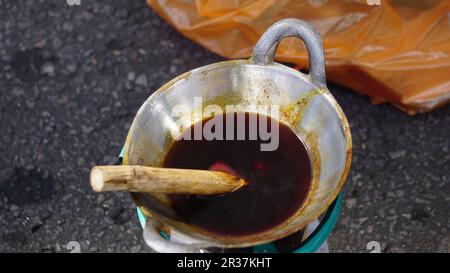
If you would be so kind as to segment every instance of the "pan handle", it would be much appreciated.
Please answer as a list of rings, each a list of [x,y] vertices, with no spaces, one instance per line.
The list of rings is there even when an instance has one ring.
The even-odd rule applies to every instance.
[[[251,58],[255,64],[262,65],[271,65],[274,61],[275,53],[278,46],[282,39],[288,37],[296,37],[300,39],[305,43],[308,53],[310,71],[309,75],[312,81],[322,87],[326,87],[325,64],[323,44],[320,34],[314,26],[307,22],[298,19],[290,18],[281,20],[273,24],[262,36],[257,43],[253,51]]]

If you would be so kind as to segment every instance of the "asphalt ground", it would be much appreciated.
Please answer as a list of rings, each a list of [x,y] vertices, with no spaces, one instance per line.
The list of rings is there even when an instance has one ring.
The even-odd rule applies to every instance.
[[[223,60],[217,56],[184,38],[158,17],[143,1],[81,1],[81,6],[71,7],[61,0],[13,1],[0,0],[0,153],[0,252],[69,252],[68,243],[74,241],[79,242],[82,252],[151,252],[143,241],[132,200],[127,193],[93,193],[89,187],[88,172],[93,165],[115,163],[133,118],[139,107],[154,90],[175,76],[196,67]],[[367,244],[372,241],[380,242],[381,252],[450,252],[450,152],[450,106],[425,114],[410,116],[389,105],[372,105],[367,98],[330,83],[329,88],[347,115],[353,135],[354,153],[352,169],[345,188],[342,213],[336,228],[328,241],[333,252],[368,252]]]

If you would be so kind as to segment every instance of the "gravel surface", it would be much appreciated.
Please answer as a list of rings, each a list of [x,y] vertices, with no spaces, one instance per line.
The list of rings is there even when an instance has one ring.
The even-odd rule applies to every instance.
[[[143,1],[81,1],[81,6],[70,7],[63,0],[43,1],[0,1],[0,139],[0,165],[0,252],[69,252],[67,244],[71,241],[80,242],[81,252],[151,252],[145,244],[135,214],[135,207],[128,195],[115,193],[93,194],[88,186],[88,172],[93,165],[114,163],[135,113],[151,92],[176,75],[196,67],[222,59],[187,40],[160,19]],[[450,252],[450,152],[450,106],[430,113],[411,117],[389,105],[371,105],[368,99],[343,88],[330,84],[329,88],[341,104],[350,122],[354,143],[354,158],[351,172],[345,189],[342,216],[329,241],[332,251],[341,252],[367,252],[367,242],[378,241],[383,252]]]

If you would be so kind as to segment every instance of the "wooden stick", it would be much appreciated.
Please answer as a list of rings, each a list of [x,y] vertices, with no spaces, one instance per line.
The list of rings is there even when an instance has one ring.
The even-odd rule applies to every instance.
[[[212,195],[235,191],[239,188],[247,184],[246,180],[223,172],[215,171],[165,168],[150,167],[138,166],[120,165],[118,166],[97,166],[92,169],[90,176],[91,185],[94,191],[98,192],[109,191],[149,192],[156,193],[181,194]]]

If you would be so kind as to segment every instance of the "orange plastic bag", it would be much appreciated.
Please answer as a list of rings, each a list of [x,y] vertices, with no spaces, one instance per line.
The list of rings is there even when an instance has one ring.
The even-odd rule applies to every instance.
[[[290,17],[306,20],[314,24],[320,31],[324,40],[327,75],[328,79],[371,97],[374,103],[389,102],[410,114],[430,110],[450,102],[450,0],[424,0],[420,1],[400,0],[382,1],[380,6],[371,6],[354,1],[308,0],[235,0],[231,1],[213,0],[171,0],[147,0],[149,5],[169,23],[185,36],[217,54],[231,59],[249,57],[255,44],[264,31],[275,21]],[[302,67],[308,67],[305,45],[294,39],[285,39],[277,50],[277,61],[294,63]]]

